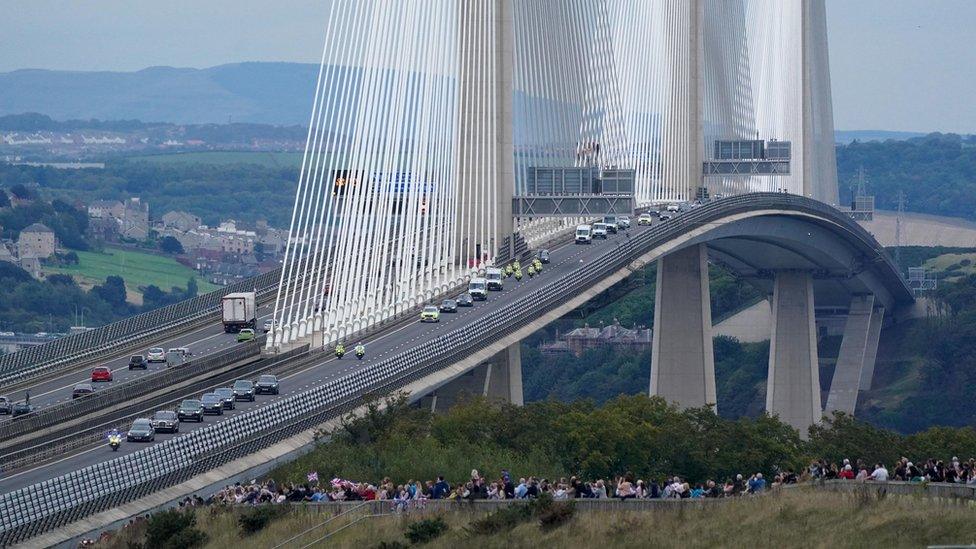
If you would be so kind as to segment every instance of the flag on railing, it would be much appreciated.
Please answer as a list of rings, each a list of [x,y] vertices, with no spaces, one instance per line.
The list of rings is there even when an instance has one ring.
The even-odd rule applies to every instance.
[[[307,475],[307,480],[310,482],[318,482],[318,473],[313,471],[314,472],[309,472]]]

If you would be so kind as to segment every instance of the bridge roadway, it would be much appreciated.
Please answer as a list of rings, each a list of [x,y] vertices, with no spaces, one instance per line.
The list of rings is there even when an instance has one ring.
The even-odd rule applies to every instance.
[[[350,354],[340,361],[332,357],[284,377],[280,383],[281,392],[279,396],[258,396],[255,403],[237,402],[235,411],[227,410],[223,416],[207,416],[204,423],[182,423],[180,429],[182,434],[225,419],[248,410],[261,407],[275,401],[380,361],[408,348],[423,344],[424,340],[432,338],[456,327],[476,322],[481,314],[498,307],[543,281],[558,275],[569,274],[584,262],[591,261],[610,250],[621,239],[627,238],[625,231],[604,240],[595,240],[593,245],[566,246],[551,250],[551,263],[545,266],[542,274],[531,280],[527,275],[519,283],[513,278],[506,280],[505,291],[491,292],[487,302],[476,302],[473,308],[460,308],[457,314],[441,314],[441,322],[435,324],[409,323],[389,332],[384,332],[366,341],[367,355],[361,362]],[[82,450],[56,461],[0,477],[0,493],[4,493],[81,469],[85,467],[145,448],[152,443],[124,443],[118,452],[112,453],[105,443]],[[156,443],[179,435],[157,434]],[[635,225],[630,231],[645,230]]]
[[[129,357],[134,354],[145,354],[149,347],[160,347],[166,349],[178,347],[188,347],[196,360],[227,349],[237,344],[235,334],[226,334],[219,323],[210,323],[204,326],[179,336],[155,342],[143,349],[105,360],[98,364],[110,367],[113,371],[113,381],[92,383],[96,392],[127,381],[150,375],[166,368],[165,364],[156,363],[150,364],[147,370],[127,370]],[[55,377],[34,383],[10,393],[0,392],[13,400],[22,401],[25,395],[29,391],[31,403],[39,410],[71,400],[74,385],[91,381],[90,373],[93,366],[81,369],[71,368],[66,372]],[[273,303],[259,307],[258,330],[266,318],[271,318]],[[11,416],[0,416],[0,423],[11,421]]]

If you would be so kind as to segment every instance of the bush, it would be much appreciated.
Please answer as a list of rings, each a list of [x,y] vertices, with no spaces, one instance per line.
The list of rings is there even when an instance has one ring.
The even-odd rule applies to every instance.
[[[196,518],[194,514],[177,509],[170,509],[151,516],[147,522],[146,541],[145,546],[151,548],[171,548],[176,549],[196,547],[202,545],[206,540],[206,535],[195,528]]]
[[[410,523],[407,527],[404,535],[412,544],[420,544],[429,542],[437,538],[449,529],[449,527],[442,517],[435,517],[437,518],[425,519]]]
[[[506,531],[510,531],[520,524],[531,520],[533,513],[533,509],[530,504],[522,503],[515,503],[501,508],[491,513],[480,519],[471,522],[466,528],[469,533],[475,535],[491,535]]]
[[[544,530],[548,531],[557,528],[570,520],[574,516],[576,508],[574,500],[573,501],[563,502],[554,503],[542,510],[537,514],[540,526]]]
[[[288,513],[288,506],[277,506],[268,505],[248,508],[238,516],[238,523],[244,536],[251,535],[260,531],[266,527],[270,522]]]
[[[382,541],[376,545],[374,549],[406,549],[407,545],[402,542],[398,541]]]

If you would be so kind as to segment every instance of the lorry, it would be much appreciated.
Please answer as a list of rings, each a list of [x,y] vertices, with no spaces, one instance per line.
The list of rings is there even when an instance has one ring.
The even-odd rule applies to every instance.
[[[487,282],[487,289],[491,291],[499,291],[503,290],[503,279],[504,279],[502,270],[498,268],[488,268],[486,271],[485,278]]]
[[[256,328],[256,296],[254,292],[237,292],[225,295],[222,299],[222,320],[225,333],[237,333],[242,329],[248,328],[252,330]]]

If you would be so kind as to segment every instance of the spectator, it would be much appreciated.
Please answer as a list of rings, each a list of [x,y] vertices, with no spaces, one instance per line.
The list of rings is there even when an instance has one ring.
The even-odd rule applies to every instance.
[[[855,478],[855,474],[852,469],[851,463],[846,463],[841,471],[840,470],[839,477],[842,479],[848,480],[852,480]]]
[[[762,473],[755,473],[750,479],[748,483],[748,492],[751,494],[758,494],[764,491],[766,486],[766,482],[763,478]]]
[[[889,478],[888,474],[888,470],[884,467],[882,463],[877,463],[875,469],[871,475],[871,480],[882,482],[887,482]]]

